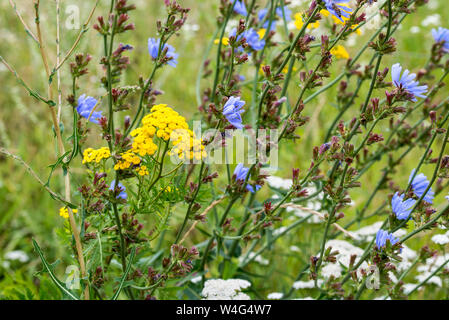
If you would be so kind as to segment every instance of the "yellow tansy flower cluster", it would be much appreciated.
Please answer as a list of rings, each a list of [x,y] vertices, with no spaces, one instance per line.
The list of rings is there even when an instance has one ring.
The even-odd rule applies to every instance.
[[[136,171],[140,176],[144,176],[149,175],[149,171],[148,168],[144,165],[140,166],[140,167],[136,169]]]
[[[114,167],[115,170],[123,170],[128,169],[132,166],[141,164],[141,159],[135,154],[131,151],[127,151],[127,152],[121,154],[121,160],[118,161]]]
[[[65,219],[68,219],[69,217],[69,215],[67,207],[61,207],[59,211],[59,215]],[[78,211],[77,209],[73,209],[72,212],[76,214]]]
[[[201,140],[196,138],[194,132],[188,129],[182,130],[177,130],[172,133],[172,141],[174,146],[169,155],[177,155],[179,159],[183,160],[184,159],[193,160],[191,159],[200,160],[207,155],[205,151],[205,146],[203,145]]]
[[[155,106],[151,109],[151,113],[146,116],[142,119],[142,129],[148,131],[150,135],[156,133],[156,136],[166,141],[170,139],[170,135],[174,130],[181,129],[188,130],[188,125],[184,117],[183,117],[171,108],[164,104],[160,104]],[[135,142],[139,135],[135,130],[131,135],[136,137]],[[134,150],[134,144],[133,147]]]
[[[108,147],[103,147],[97,150],[96,150],[92,148],[87,148],[83,153],[83,160],[82,162],[83,164],[95,162],[96,163],[100,163],[103,159],[107,159],[112,156]]]

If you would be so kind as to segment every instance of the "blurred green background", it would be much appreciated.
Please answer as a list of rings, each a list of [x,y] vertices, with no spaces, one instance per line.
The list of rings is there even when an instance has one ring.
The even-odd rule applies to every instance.
[[[45,251],[49,261],[57,260],[70,261],[65,248],[58,241],[55,230],[64,224],[58,213],[59,206],[17,162],[0,155],[0,297],[16,287],[28,287],[33,290],[37,280],[34,273],[41,268],[40,260],[32,249],[31,238],[37,239]],[[4,66],[0,63],[0,146],[21,157],[45,180],[51,170],[47,167],[56,160],[50,116],[46,106],[27,95]],[[181,5],[191,8],[187,24],[181,34],[170,41],[180,55],[177,68],[167,67],[157,74],[156,87],[165,93],[157,101],[171,105],[190,120],[194,118],[198,107],[195,82],[207,47],[216,29],[219,0],[180,0]],[[263,257],[273,262],[268,266],[253,264],[248,269],[262,276],[255,285],[258,297],[265,298],[267,293],[283,290],[290,285],[299,270],[318,247],[321,236],[321,225],[311,225],[297,231],[277,244]],[[407,17],[399,31],[395,34],[399,51],[383,60],[382,68],[398,62],[415,72],[427,61],[432,41],[430,30],[438,26],[449,27],[448,16],[443,14],[446,4],[444,0],[430,0],[429,6],[420,8],[419,12]],[[0,1],[0,53],[17,71],[32,88],[39,92],[46,93],[45,74],[37,45],[27,36],[7,0]],[[333,88],[316,99],[306,107],[305,114],[311,117],[311,121],[298,133],[303,137],[295,144],[286,144],[280,149],[281,167],[276,175],[289,179],[292,166],[305,169],[309,166],[313,146],[320,145],[336,111],[334,103],[337,89]],[[147,76],[153,66],[147,51],[147,38],[156,36],[156,20],[165,17],[164,1],[130,0],[137,5],[137,10],[131,12],[131,20],[136,26],[136,31],[127,33],[117,41],[133,45],[135,49],[129,54],[132,63],[122,81],[127,84],[134,84],[139,75]],[[90,65],[90,73],[80,85],[80,91],[97,97],[105,94],[98,84],[103,72],[98,64],[103,53],[100,35],[91,28],[83,37],[76,52],[87,52],[94,57]],[[87,17],[94,1],[75,1],[63,0],[61,6],[61,47],[64,54],[75,40],[79,30],[71,30],[66,27],[73,22],[70,17],[73,8],[79,8],[81,25]],[[48,44],[51,66],[56,62],[55,1],[42,1],[41,18],[44,39]],[[363,187],[351,193],[355,206],[345,209],[348,221],[357,208],[361,208],[379,178],[382,162],[375,166],[363,178]],[[396,183],[404,185],[412,168],[416,165],[418,153],[410,153],[396,175]],[[34,31],[34,11],[30,0],[16,0],[17,8]],[[363,29],[363,35],[344,44],[351,55],[355,54],[374,30]],[[71,83],[67,63],[62,69],[62,88],[64,97],[69,93]],[[67,129],[65,137],[69,135],[71,110],[64,101],[61,117]],[[28,259],[10,261],[4,257],[8,252],[21,250],[27,255]],[[79,162],[72,170],[74,185],[79,184],[83,170]],[[58,170],[52,182],[52,189],[62,191],[61,170]],[[297,97],[299,80],[296,73],[289,94],[292,100]],[[355,115],[363,97],[363,92],[351,111],[347,112],[344,119],[349,121]],[[385,200],[386,192],[380,192],[371,206],[372,210]],[[308,246],[301,245],[302,254],[291,252],[288,246],[308,242]],[[107,13],[108,6],[100,4],[93,18]],[[254,75],[254,66],[247,66],[241,72],[248,78]],[[337,61],[333,67],[334,75],[340,73],[345,61]],[[249,102],[251,98],[251,89],[243,88],[243,99]],[[293,13],[303,11],[306,1],[298,6],[291,6]],[[367,63],[372,54],[368,49],[360,62]],[[261,203],[269,193],[266,188],[259,196]],[[93,132],[92,145],[99,141],[98,132]],[[417,247],[429,239],[425,237],[416,242]],[[214,58],[216,48],[212,48],[209,58]],[[381,90],[375,92],[375,96],[383,96]],[[419,294],[429,296],[430,292],[424,291]],[[278,27],[280,35],[284,36],[283,29]],[[431,168],[426,168],[422,171],[429,174]],[[201,82],[203,90],[208,82]],[[268,1],[259,1],[264,7]],[[437,203],[442,203],[442,199],[437,199]],[[44,282],[41,286],[51,286]],[[65,272],[62,266],[59,272]]]

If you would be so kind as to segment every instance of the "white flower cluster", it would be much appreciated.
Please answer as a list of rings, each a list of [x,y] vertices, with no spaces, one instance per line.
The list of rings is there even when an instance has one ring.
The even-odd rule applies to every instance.
[[[448,232],[444,234],[438,234],[433,236],[431,239],[433,242],[439,245],[445,245],[449,243],[449,232]]]
[[[426,279],[442,265],[449,260],[449,253],[441,256],[433,257],[427,259],[425,264],[418,266],[417,271],[421,273],[414,278],[419,282],[421,282]],[[426,284],[433,284],[437,286],[442,287],[444,281],[438,276],[434,276],[428,280]]]
[[[29,261],[29,257],[28,256],[25,252],[20,250],[15,250],[17,251],[13,251],[7,252],[4,256],[5,260],[16,261],[18,261],[22,263],[25,263]]]
[[[291,188],[293,184],[292,180],[290,179],[285,179],[275,176],[270,176],[266,178],[266,180],[269,186],[276,189],[280,189],[287,190]]]
[[[315,288],[315,284],[314,280],[309,280],[311,281],[297,281],[293,283],[292,287],[297,290],[300,289],[311,289]],[[318,279],[317,282],[317,286],[319,287],[323,284],[323,280]]]
[[[245,280],[239,279],[231,279],[227,280],[219,279],[212,279],[206,281],[203,289],[201,294],[204,300],[250,300],[250,297],[246,294],[241,292],[242,290],[247,288],[251,286],[251,283]]]
[[[275,292],[271,293],[267,295],[267,299],[272,300],[279,300],[283,298],[283,293],[282,293]]]

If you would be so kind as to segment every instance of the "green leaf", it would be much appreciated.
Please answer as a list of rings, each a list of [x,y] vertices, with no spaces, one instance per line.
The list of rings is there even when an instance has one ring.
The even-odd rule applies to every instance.
[[[46,260],[41,249],[35,240],[33,238],[33,244],[35,249],[38,253],[46,271],[49,273],[51,279],[55,285],[59,288],[62,293],[70,298],[70,299],[75,300],[79,300],[79,299],[76,295],[66,288],[62,282],[56,277],[52,270],[51,266]]]
[[[124,287],[124,284],[126,279],[128,275],[135,256],[136,250],[136,248],[133,248],[129,259],[128,265],[120,281],[119,287],[114,295],[111,299],[112,300],[117,300],[118,297]]]

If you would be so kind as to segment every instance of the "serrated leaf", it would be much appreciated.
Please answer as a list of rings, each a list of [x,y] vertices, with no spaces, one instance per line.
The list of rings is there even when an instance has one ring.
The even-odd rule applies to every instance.
[[[52,267],[46,260],[41,249],[37,243],[34,239],[32,239],[34,248],[37,251],[44,266],[54,284],[58,287],[61,292],[68,297],[73,300],[79,300],[79,299],[76,295],[66,288],[62,282],[57,278],[53,272]]]

